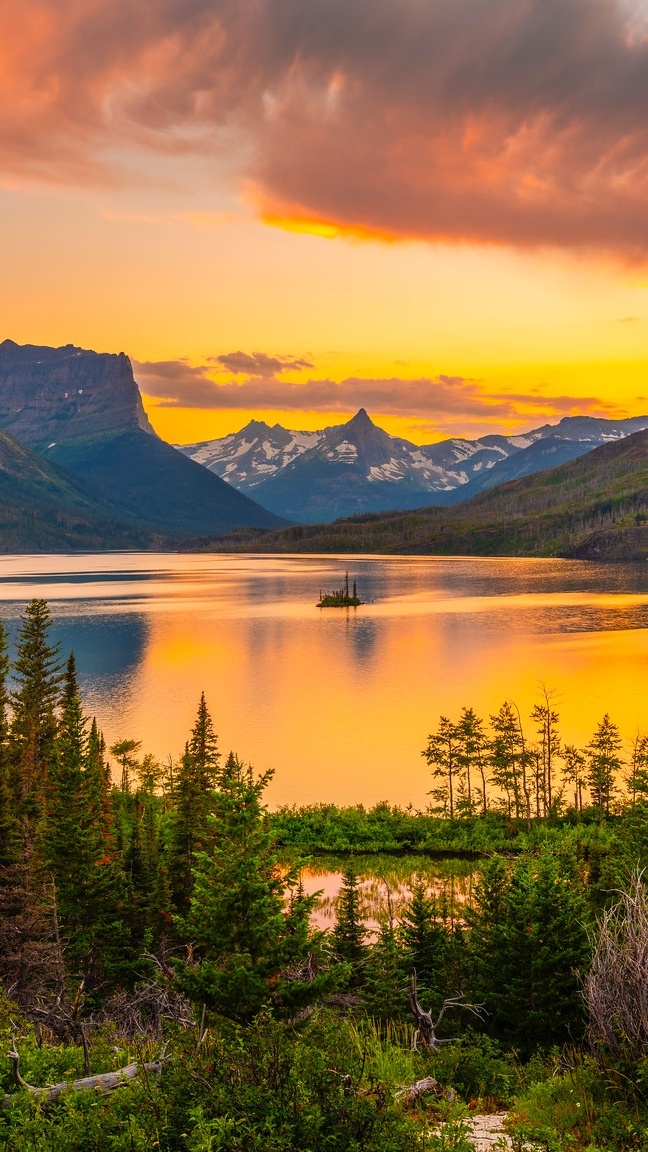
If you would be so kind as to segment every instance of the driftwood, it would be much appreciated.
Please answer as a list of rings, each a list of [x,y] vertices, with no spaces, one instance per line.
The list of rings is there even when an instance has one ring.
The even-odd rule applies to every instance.
[[[101,1095],[106,1095],[134,1080],[142,1071],[159,1077],[164,1061],[164,1055],[157,1061],[141,1064],[133,1063],[115,1071],[86,1077],[72,1082],[66,1081],[40,1088],[27,1083],[20,1074],[20,1058],[15,1041],[12,1037],[14,1049],[6,1055],[13,1065],[13,1080],[17,1088],[28,1091],[37,1102],[45,1104],[50,1103],[67,1091],[92,1090]],[[4,1095],[5,1106],[12,1100],[11,1095]]]
[[[411,1009],[417,1025],[413,1040],[413,1050],[418,1051],[419,1040],[423,1047],[437,1053],[439,1045],[456,1042],[456,1038],[444,1039],[438,1039],[437,1031],[446,1012],[453,1008],[464,1008],[482,1020],[484,1016],[484,1004],[465,1003],[462,993],[445,999],[435,1022],[432,1016],[421,1007],[417,997],[417,977],[415,971],[411,979],[409,999]]]
[[[413,1105],[423,1095],[432,1091],[437,1097],[442,1097],[452,1104],[455,1098],[455,1093],[452,1088],[444,1089],[434,1077],[430,1076],[422,1079],[409,1086],[400,1088],[396,1094],[397,1098],[406,1105]]]

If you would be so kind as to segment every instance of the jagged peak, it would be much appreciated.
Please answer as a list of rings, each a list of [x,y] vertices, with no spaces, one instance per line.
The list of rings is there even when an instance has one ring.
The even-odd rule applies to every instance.
[[[369,415],[364,407],[361,407],[352,418],[348,421],[346,426],[351,426],[355,427],[362,426],[367,426],[376,427]]]

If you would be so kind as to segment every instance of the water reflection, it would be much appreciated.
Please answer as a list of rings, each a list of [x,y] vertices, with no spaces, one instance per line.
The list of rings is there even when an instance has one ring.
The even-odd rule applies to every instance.
[[[359,880],[361,916],[369,933],[375,934],[381,924],[385,924],[389,919],[390,909],[394,921],[400,920],[411,897],[413,883],[423,881],[428,894],[436,899],[440,916],[452,923],[462,922],[464,906],[472,901],[474,886],[482,866],[481,862],[454,859],[450,860],[432,860],[427,856],[409,855],[402,858],[381,854],[370,854],[354,858],[353,865]],[[320,893],[313,919],[321,929],[332,929],[336,916],[335,906],[348,860],[334,856],[319,858],[302,871],[302,883],[306,894]]]
[[[421,751],[441,712],[453,717],[467,704],[485,716],[496,711],[505,698],[513,698],[527,716],[543,682],[555,692],[564,740],[583,745],[606,710],[629,740],[648,724],[648,565],[601,565],[562,561],[403,558],[102,555],[0,557],[1,613],[13,629],[26,601],[36,595],[49,599],[64,651],[74,646],[88,708],[96,713],[109,741],[133,737],[161,757],[179,754],[192,726],[200,693],[205,690],[224,752],[231,748],[260,770],[277,769],[270,793],[271,803],[373,803],[382,800],[425,807],[430,779]],[[356,611],[317,610],[320,589],[339,587],[347,569],[367,603]]]

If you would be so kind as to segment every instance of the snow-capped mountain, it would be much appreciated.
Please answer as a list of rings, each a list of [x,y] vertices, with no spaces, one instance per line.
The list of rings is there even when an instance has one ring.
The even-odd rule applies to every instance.
[[[609,440],[619,439],[648,426],[648,416],[616,421],[590,417],[566,417],[556,425],[548,424],[520,436],[489,435],[476,439],[453,438],[422,447],[384,432],[374,424],[363,408],[350,421],[315,432],[294,431],[253,420],[239,432],[219,439],[178,447],[184,453],[275,513],[300,522],[327,521],[343,516],[388,509],[410,509],[427,505],[457,503],[502,482],[564,463]]]

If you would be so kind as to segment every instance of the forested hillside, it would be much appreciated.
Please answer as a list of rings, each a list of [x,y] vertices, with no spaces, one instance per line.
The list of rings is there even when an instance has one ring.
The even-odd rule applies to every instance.
[[[239,1152],[408,1152],[417,1149],[466,1151],[472,1116],[508,1107],[511,1133],[550,1149],[642,1149],[648,1118],[645,1053],[648,1036],[648,892],[638,871],[648,863],[648,738],[636,739],[629,756],[611,717],[604,717],[585,749],[562,747],[557,713],[548,695],[533,711],[531,736],[506,702],[487,726],[469,707],[454,721],[442,716],[421,750],[431,769],[432,807],[424,812],[325,808],[269,813],[263,799],[270,774],[258,776],[234,754],[221,750],[204,696],[180,759],[161,764],[130,738],[106,748],[98,726],[85,716],[73,657],[51,646],[48,605],[36,599],[24,610],[13,665],[0,630],[0,981],[1,1084],[0,1147],[14,1152],[148,1149]],[[368,931],[353,853],[365,849],[370,834],[373,848],[468,849],[488,857],[460,916],[415,875],[407,903],[395,916],[388,886],[379,930]],[[304,894],[295,846],[319,849],[325,836],[346,852],[334,926],[325,933],[311,922],[315,897]]]

